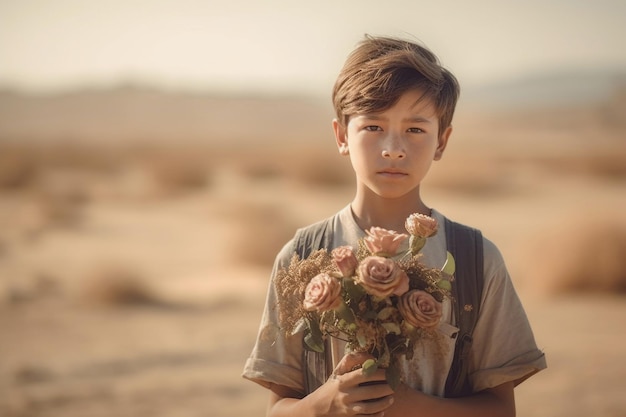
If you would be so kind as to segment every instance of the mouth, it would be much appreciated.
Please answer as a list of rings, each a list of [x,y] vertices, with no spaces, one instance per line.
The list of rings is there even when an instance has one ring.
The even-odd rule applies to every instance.
[[[378,174],[385,177],[392,178],[400,178],[408,176],[409,175],[405,172],[400,170],[394,169],[383,169],[385,170],[378,171],[377,174]]]

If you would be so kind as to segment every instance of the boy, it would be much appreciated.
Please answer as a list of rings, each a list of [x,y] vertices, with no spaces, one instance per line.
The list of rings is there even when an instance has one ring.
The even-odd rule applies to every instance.
[[[478,306],[479,315],[472,334],[473,340],[468,359],[469,390],[463,397],[447,398],[446,382],[453,361],[457,332],[455,312],[462,307],[445,300],[443,317],[438,330],[446,347],[425,341],[411,360],[404,359],[401,384],[394,390],[386,383],[383,369],[366,376],[359,367],[368,356],[364,354],[343,355],[342,342],[333,338],[328,341],[326,366],[333,371],[329,377],[322,377],[319,386],[307,384],[310,369],[303,353],[302,334],[286,335],[280,332],[277,314],[275,288],[271,285],[257,343],[245,367],[243,376],[271,389],[267,416],[343,416],[347,415],[396,416],[515,416],[513,387],[546,366],[543,353],[537,349],[527,318],[513,287],[500,253],[490,241],[481,238],[483,291]],[[406,217],[415,212],[435,217],[440,226],[439,232],[429,239],[423,250],[423,262],[430,267],[440,267],[446,260],[445,216],[426,205],[420,194],[420,186],[432,163],[442,157],[452,131],[451,123],[459,92],[458,83],[430,51],[415,43],[398,39],[367,36],[350,55],[335,84],[333,95],[336,118],[332,124],[340,154],[349,157],[356,176],[356,192],[352,203],[327,220],[326,249],[355,244],[372,225],[403,233]],[[279,252],[273,273],[288,264],[300,240],[295,238]],[[298,233],[319,229],[319,223],[302,229]]]

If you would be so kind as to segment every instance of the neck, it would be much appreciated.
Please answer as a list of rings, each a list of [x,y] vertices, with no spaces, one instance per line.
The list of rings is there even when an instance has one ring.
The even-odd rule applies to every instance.
[[[400,198],[388,199],[378,197],[372,198],[366,198],[357,194],[351,204],[351,208],[356,221],[361,229],[366,230],[374,226],[396,231],[400,233],[406,233],[405,226],[405,222],[408,216],[414,213],[419,213],[427,215],[431,215],[431,209],[424,204],[419,195],[412,194],[404,196]]]

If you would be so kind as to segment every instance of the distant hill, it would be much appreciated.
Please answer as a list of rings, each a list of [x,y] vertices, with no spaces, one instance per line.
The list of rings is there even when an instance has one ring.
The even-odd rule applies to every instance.
[[[149,88],[126,86],[108,90],[86,90],[50,95],[32,95],[0,89],[0,142],[13,141],[35,143],[59,142],[93,144],[118,144],[157,143],[185,144],[189,143],[234,146],[243,142],[260,146],[266,143],[286,140],[290,142],[327,141],[332,138],[330,123],[333,116],[330,100],[300,96],[235,96],[170,92]],[[546,75],[471,89],[462,92],[462,105],[479,111],[508,110],[541,111],[544,107],[553,112],[561,108],[593,106],[596,112],[606,112],[598,107],[598,103],[609,103],[611,117],[621,124],[626,88],[626,72],[608,71],[597,73],[577,73]]]
[[[61,141],[73,143],[125,144],[150,143],[218,143],[225,146],[251,140],[260,145],[265,141],[271,141],[280,131],[280,138],[288,136],[291,141],[315,140],[321,136],[331,134],[330,122],[332,118],[331,104],[305,97],[226,96],[220,95],[175,93],[143,88],[124,87],[110,90],[87,90],[51,95],[29,95],[8,91],[0,92],[0,141],[9,141],[45,143],[52,141]]]
[[[541,74],[504,82],[499,82],[469,89],[463,92],[463,97],[468,103],[485,107],[497,108],[542,107],[566,106],[592,104],[609,100],[615,95],[626,90],[626,69],[622,70],[588,71],[573,71],[566,73]]]

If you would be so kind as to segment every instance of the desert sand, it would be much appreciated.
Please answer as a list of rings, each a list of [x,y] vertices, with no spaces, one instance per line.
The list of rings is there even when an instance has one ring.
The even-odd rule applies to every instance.
[[[330,215],[350,201],[352,195],[349,163],[335,154],[328,126],[311,128],[298,118],[290,130],[264,125],[257,132],[264,140],[234,140],[247,133],[242,124],[229,140],[203,139],[201,133],[149,142],[150,129],[142,132],[140,145],[127,139],[122,128],[109,130],[110,142],[95,123],[74,132],[94,132],[89,140],[61,140],[58,125],[40,131],[4,130],[0,143],[0,417],[195,416],[264,416],[267,391],[239,376],[256,336],[273,256],[296,228]],[[459,112],[451,147],[423,187],[426,202],[456,220],[478,227],[501,249],[550,367],[516,388],[518,417],[626,417],[626,333],[626,265],[626,128],[621,117],[605,115],[624,114],[623,99],[591,106],[489,114],[466,110]],[[310,123],[326,120],[328,109],[320,105]],[[150,126],[150,120],[134,121],[137,126]]]

